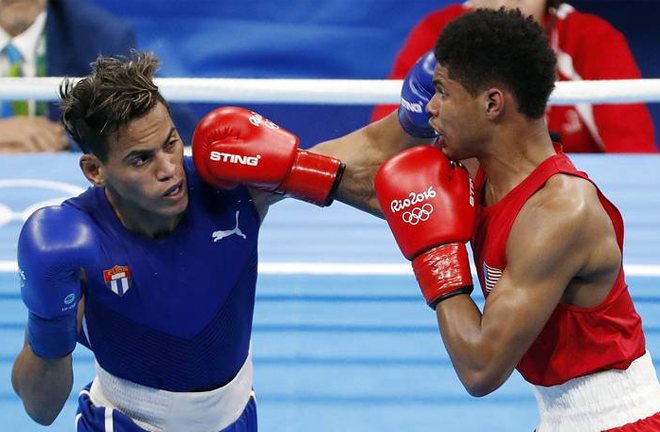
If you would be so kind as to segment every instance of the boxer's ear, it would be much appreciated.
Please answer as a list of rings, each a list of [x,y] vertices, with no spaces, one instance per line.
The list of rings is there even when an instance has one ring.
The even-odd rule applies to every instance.
[[[483,107],[485,113],[488,119],[495,120],[503,115],[506,102],[506,97],[503,91],[496,87],[494,87],[489,89],[482,93]]]
[[[102,165],[99,159],[95,155],[87,153],[81,156],[79,163],[81,169],[86,178],[93,184],[100,187],[105,185],[105,181],[104,170]]]

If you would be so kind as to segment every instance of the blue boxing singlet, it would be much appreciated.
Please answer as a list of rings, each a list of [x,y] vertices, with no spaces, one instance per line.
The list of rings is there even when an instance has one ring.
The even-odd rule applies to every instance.
[[[248,190],[244,187],[228,190],[217,190],[205,184],[198,175],[190,158],[184,158],[189,197],[188,208],[175,230],[166,237],[151,239],[127,230],[110,207],[103,188],[92,187],[78,197],[67,200],[63,205],[72,206],[88,214],[93,221],[105,259],[86,275],[84,321],[79,341],[93,351],[100,366],[112,375],[145,386],[175,392],[204,391],[220,387],[232,380],[247,359],[252,323],[257,273],[257,242],[260,220]]]

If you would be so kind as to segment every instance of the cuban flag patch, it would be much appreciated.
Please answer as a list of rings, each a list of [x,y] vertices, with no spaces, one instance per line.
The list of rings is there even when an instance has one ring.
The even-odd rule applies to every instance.
[[[486,291],[489,292],[492,290],[502,276],[503,272],[502,270],[488,266],[484,261],[483,266],[484,277],[486,285]]]
[[[121,297],[130,289],[132,279],[131,272],[128,266],[123,266],[117,265],[110,269],[103,271],[103,277],[106,284],[114,293]]]

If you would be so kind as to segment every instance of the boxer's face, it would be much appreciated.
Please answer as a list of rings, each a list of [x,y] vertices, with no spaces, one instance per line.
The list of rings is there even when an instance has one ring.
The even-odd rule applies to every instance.
[[[448,69],[438,64],[435,69],[433,82],[436,92],[426,107],[430,117],[429,123],[441,136],[440,144],[444,153],[451,159],[456,161],[478,156],[481,143],[485,142],[488,125],[482,111],[483,103],[479,97],[474,97],[457,81],[450,79]]]
[[[173,220],[178,221],[178,217],[185,211],[188,203],[188,196],[185,172],[183,168],[183,144],[173,124],[167,108],[159,101],[150,112],[141,118],[134,120],[119,130],[115,137],[109,139],[107,160],[100,163],[96,174],[91,179],[83,165],[83,170],[94,184],[106,187],[106,195],[124,224],[128,226],[137,224],[142,227],[151,225],[166,226]],[[133,223],[125,219],[133,218]],[[83,157],[93,157],[88,154]]]
[[[0,26],[8,33],[12,36],[16,36],[26,30],[34,21],[37,16],[46,6],[47,0],[0,0]]]

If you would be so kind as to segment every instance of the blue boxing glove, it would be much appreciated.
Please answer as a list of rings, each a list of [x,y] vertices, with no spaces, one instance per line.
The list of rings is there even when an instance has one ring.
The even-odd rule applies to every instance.
[[[81,298],[81,271],[99,263],[101,248],[90,220],[84,213],[72,207],[59,206],[41,208],[33,213],[25,223],[20,234],[18,245],[18,261],[21,280],[21,296],[29,312],[27,327],[28,342],[34,354],[46,358],[60,358],[69,354],[75,349],[77,333],[77,305]]]
[[[435,93],[433,82],[433,77],[436,61],[433,51],[431,50],[418,59],[408,73],[403,82],[398,116],[399,122],[405,132],[414,137],[423,138],[433,138],[437,136],[437,132],[428,124],[429,116],[426,111],[426,106]]]

